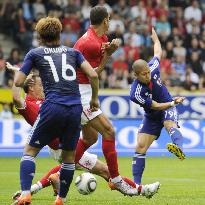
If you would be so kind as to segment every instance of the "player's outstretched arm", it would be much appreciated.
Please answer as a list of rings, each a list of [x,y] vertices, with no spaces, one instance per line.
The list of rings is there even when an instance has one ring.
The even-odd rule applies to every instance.
[[[152,100],[152,102],[151,109],[156,110],[165,110],[175,106],[178,104],[184,103],[183,102],[185,98],[186,97],[177,97],[173,100],[175,101],[163,103],[157,103],[157,102]]]
[[[12,91],[13,101],[16,108],[23,108],[24,106],[24,100],[21,96],[21,88],[17,87],[13,84],[12,89]],[[6,62],[6,69],[14,71],[16,75],[17,70],[18,72],[20,68],[15,66],[13,66],[8,62]]]
[[[152,33],[151,37],[154,43],[154,56],[158,57],[160,61],[162,54],[162,49],[161,44],[157,35],[156,30],[155,32],[154,28],[152,28]]]
[[[83,72],[87,75],[90,80],[90,82],[92,90],[92,96],[90,104],[91,111],[97,111],[99,107],[98,98],[99,82],[98,75],[92,67],[88,62],[89,61],[85,61],[81,64],[81,68]]]

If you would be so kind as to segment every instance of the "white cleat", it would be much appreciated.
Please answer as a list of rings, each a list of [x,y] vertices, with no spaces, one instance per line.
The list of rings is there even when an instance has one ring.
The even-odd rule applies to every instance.
[[[134,188],[131,186],[126,182],[122,179],[123,180],[118,181],[120,182],[114,183],[113,184],[115,189],[119,191],[120,192],[125,195],[132,196],[138,195],[138,190],[135,188]]]
[[[150,184],[142,185],[141,195],[144,196],[149,199],[153,197],[152,196],[156,194],[158,191],[160,187],[160,183],[158,182],[157,182]]]

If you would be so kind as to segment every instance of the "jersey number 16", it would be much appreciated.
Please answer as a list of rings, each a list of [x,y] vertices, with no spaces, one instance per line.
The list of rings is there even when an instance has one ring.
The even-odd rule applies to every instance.
[[[66,55],[64,52],[62,55],[62,75],[63,79],[70,81],[72,81],[76,79],[76,72],[74,68],[70,65],[66,63]],[[44,56],[44,59],[47,60],[50,66],[55,82],[59,82],[59,77],[55,66],[53,60],[51,56]],[[68,76],[66,73],[69,69],[72,73],[73,74]]]

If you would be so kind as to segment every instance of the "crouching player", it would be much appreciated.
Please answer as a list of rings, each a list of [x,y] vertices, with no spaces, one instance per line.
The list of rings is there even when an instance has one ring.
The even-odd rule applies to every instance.
[[[136,151],[133,158],[132,167],[133,177],[135,183],[140,184],[145,165],[146,152],[154,140],[158,139],[162,128],[165,127],[171,138],[173,142],[168,144],[167,145],[168,150],[177,156],[181,160],[185,159],[185,155],[182,150],[183,138],[181,133],[178,128],[178,116],[177,111],[175,106],[183,102],[185,97],[177,97],[173,100],[167,89],[163,84],[160,79],[160,60],[162,52],[161,45],[157,35],[154,29],[152,29],[152,39],[154,43],[154,56],[149,63],[141,59],[135,61],[133,65],[133,71],[136,79],[134,81],[131,88],[130,97],[131,101],[135,102],[144,108],[145,112],[144,118],[139,130],[137,140]]]

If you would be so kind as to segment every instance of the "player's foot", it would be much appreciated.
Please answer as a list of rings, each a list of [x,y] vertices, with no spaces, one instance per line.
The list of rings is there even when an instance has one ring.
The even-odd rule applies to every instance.
[[[176,156],[181,160],[184,160],[185,159],[185,155],[181,149],[175,144],[171,143],[167,143],[167,146],[166,144],[168,151],[172,153]]]
[[[147,198],[152,198],[153,195],[157,193],[160,187],[160,183],[159,182],[155,182],[155,183],[143,185],[140,186],[142,186],[141,191],[141,195],[146,197]]]
[[[12,198],[13,200],[17,200],[21,195],[22,191],[20,190],[19,190],[13,194]]]
[[[64,205],[63,199],[61,197],[57,196],[55,201],[53,205]]]
[[[30,205],[31,203],[31,194],[28,194],[24,196],[21,196],[10,205]]]
[[[22,190],[19,190],[13,194],[12,199],[15,200],[16,200],[21,196]],[[35,189],[34,188],[32,192],[31,190],[31,195],[35,194],[41,189],[39,189],[37,184],[35,184],[31,186],[36,186]]]
[[[136,188],[136,184],[130,179],[126,177],[123,177],[122,175],[122,179],[127,183],[134,188]],[[109,179],[108,185],[111,190],[116,190],[114,183],[112,183]]]
[[[57,173],[53,173],[55,174],[51,174],[48,179],[50,180],[48,181],[50,181],[53,188],[54,193],[54,197],[55,195],[56,197],[59,192],[60,184],[59,178],[59,174]]]
[[[138,190],[130,185],[124,180],[122,179],[123,180],[118,181],[120,182],[114,183],[110,181],[109,182],[108,184],[109,186],[112,190],[116,190],[120,192],[125,195],[131,196],[138,195]]]

